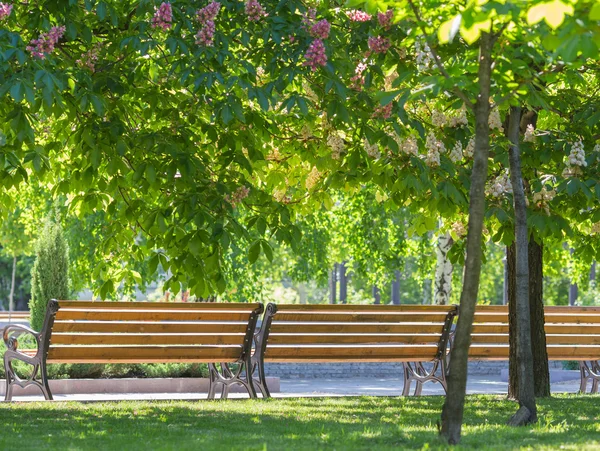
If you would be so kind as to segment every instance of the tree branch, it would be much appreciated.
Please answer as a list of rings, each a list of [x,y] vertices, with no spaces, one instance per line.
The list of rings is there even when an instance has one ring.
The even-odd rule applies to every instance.
[[[432,41],[430,36],[425,29],[420,13],[413,0],[407,0],[419,24],[419,26],[426,40],[431,54],[438,69],[444,77],[453,84],[453,91],[465,104],[471,111],[474,111],[474,105],[464,92],[458,88],[445,68],[437,52],[434,50]]]

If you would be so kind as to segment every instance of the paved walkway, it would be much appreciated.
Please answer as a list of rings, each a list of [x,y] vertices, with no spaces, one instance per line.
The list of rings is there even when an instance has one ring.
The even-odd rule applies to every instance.
[[[302,397],[345,396],[398,396],[402,395],[403,381],[397,378],[375,379],[352,378],[350,379],[341,379],[281,380],[281,393],[273,393],[273,398]],[[106,401],[129,400],[197,400],[206,398],[206,393],[164,393],[142,394],[131,393],[133,394],[90,394],[68,395],[55,395],[55,401]],[[470,376],[468,381],[467,390],[468,394],[507,394],[507,382],[503,382],[498,374],[489,376]],[[579,380],[551,384],[553,393],[576,393],[579,388]],[[423,395],[444,395],[443,390],[439,384],[427,383],[423,389]],[[15,401],[30,401],[43,400],[42,396],[15,397]],[[231,394],[230,398],[247,398],[247,395],[239,394]]]

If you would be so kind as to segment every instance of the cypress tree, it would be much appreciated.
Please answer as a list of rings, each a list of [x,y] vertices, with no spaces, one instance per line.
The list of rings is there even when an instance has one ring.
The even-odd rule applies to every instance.
[[[49,216],[46,220],[42,233],[36,245],[36,259],[32,269],[31,288],[31,299],[29,305],[31,317],[31,325],[34,330],[40,331],[43,325],[47,304],[50,299],[67,299],[69,295],[69,289],[68,268],[69,264],[68,251],[68,246],[64,237],[62,229],[58,221]]]

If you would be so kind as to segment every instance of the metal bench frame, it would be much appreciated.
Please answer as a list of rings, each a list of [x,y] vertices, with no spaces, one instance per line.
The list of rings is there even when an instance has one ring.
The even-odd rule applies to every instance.
[[[43,328],[41,332],[37,332],[30,328],[19,324],[8,324],[3,330],[3,338],[7,348],[4,357],[4,365],[6,376],[6,382],[5,401],[11,401],[15,384],[23,388],[33,384],[40,388],[46,400],[52,400],[53,396],[49,386],[46,363],[52,337],[52,332],[56,315],[60,308],[59,301],[53,299],[48,302]],[[246,370],[253,367],[252,348],[254,333],[259,315],[263,312],[263,305],[261,305],[252,311],[247,325],[240,358],[234,363],[238,367],[234,369],[231,368],[232,363],[209,363],[209,388],[208,399],[214,399],[218,385],[222,385],[221,398],[226,398],[232,385],[237,384],[244,386],[252,399],[257,397],[255,388],[251,377],[252,373]],[[18,340],[17,336],[26,333],[36,338],[37,352],[33,355],[23,353],[18,350]],[[12,364],[14,360],[23,362],[33,367],[29,376],[25,379],[20,378],[15,372]]]

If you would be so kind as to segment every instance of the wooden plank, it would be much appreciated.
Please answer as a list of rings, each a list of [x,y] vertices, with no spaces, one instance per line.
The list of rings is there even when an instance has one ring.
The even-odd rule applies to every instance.
[[[483,345],[473,344],[469,349],[469,359],[478,360],[507,360],[509,355],[509,351],[508,342],[504,345],[495,345],[487,344]]]
[[[260,303],[237,303],[217,302],[213,303],[203,302],[142,302],[110,301],[88,301],[64,300],[59,302],[60,308],[67,308],[92,309],[99,308],[103,309],[107,308],[112,309],[146,309],[157,310],[161,309],[172,310],[181,309],[185,310],[189,309],[194,310],[236,310],[251,311],[259,308]]]
[[[582,314],[578,313],[572,314],[557,313],[559,314],[545,313],[545,324],[559,323],[572,324],[600,324],[600,314],[587,313]]]
[[[430,313],[426,312],[418,313],[408,313],[404,312],[396,313],[392,312],[372,313],[361,313],[347,312],[333,313],[327,312],[319,313],[303,312],[289,313],[285,312],[276,314],[275,318],[277,322],[346,322],[363,323],[368,322],[407,323],[430,322],[437,323],[444,322],[446,318],[446,314],[442,313]]]
[[[56,316],[56,320],[121,321],[248,321],[250,316],[249,312],[233,311],[168,310],[140,310],[118,309],[113,310],[105,309],[84,310],[64,308],[59,310]]]
[[[369,343],[373,344],[378,343],[404,343],[408,344],[423,343],[438,343],[440,339],[440,334],[344,334],[306,334],[300,335],[293,333],[284,334],[278,333],[270,333],[268,340],[269,345],[276,344],[296,344],[327,343],[331,344],[340,343]]]
[[[600,325],[578,325],[556,324],[545,324],[545,330],[547,334],[587,334],[585,335],[594,334],[600,334]]]
[[[166,322],[98,322],[92,321],[88,322],[55,321],[52,333],[59,332],[92,332],[115,333],[143,333],[147,334],[166,333],[232,333],[242,333],[246,331],[247,326],[247,322],[229,323],[188,323]]]
[[[245,333],[231,334],[224,334],[200,333],[184,334],[180,333],[172,334],[146,334],[138,333],[130,334],[118,333],[114,334],[96,333],[53,333],[51,337],[51,345],[163,345],[212,345],[233,344],[242,345],[244,341]]]
[[[571,334],[547,334],[546,337],[547,344],[577,345],[594,344],[600,345],[600,335]]]
[[[241,355],[242,346],[118,346],[51,346],[48,355],[48,363],[139,363],[198,362],[202,363],[236,361]]]
[[[295,324],[282,322],[282,323],[273,322],[270,329],[270,334],[283,333],[310,334],[308,333],[346,333],[350,334],[371,333],[379,334],[384,333],[434,333],[441,334],[443,327],[443,323],[435,324],[356,324],[348,323],[336,324],[302,323]]]
[[[378,345],[374,346],[364,345],[339,345],[335,346],[329,345],[273,345],[269,344],[266,349],[265,360],[270,361],[328,361],[332,362],[339,361],[410,361],[421,360],[426,361],[434,359],[437,350],[437,345]]]
[[[487,343],[493,344],[495,343],[500,344],[509,343],[509,338],[508,333],[504,334],[500,333],[486,333],[482,334],[476,333],[471,334],[472,344],[481,343]]]
[[[600,360],[600,345],[579,345],[575,346],[569,345],[564,346],[558,345],[548,345],[547,348],[548,354],[548,358],[554,360]]]
[[[363,312],[367,313],[390,312],[410,312],[425,313],[430,312],[447,314],[449,311],[456,310],[456,306],[448,305],[393,305],[387,304],[383,305],[365,304],[367,305],[345,304],[277,304],[277,311],[286,313],[295,312],[306,313],[304,312],[323,313],[327,311],[335,313],[344,312]]]
[[[503,334],[508,334],[509,330],[508,324],[474,324],[473,326],[472,333],[477,334],[491,333],[498,334],[498,333]]]

